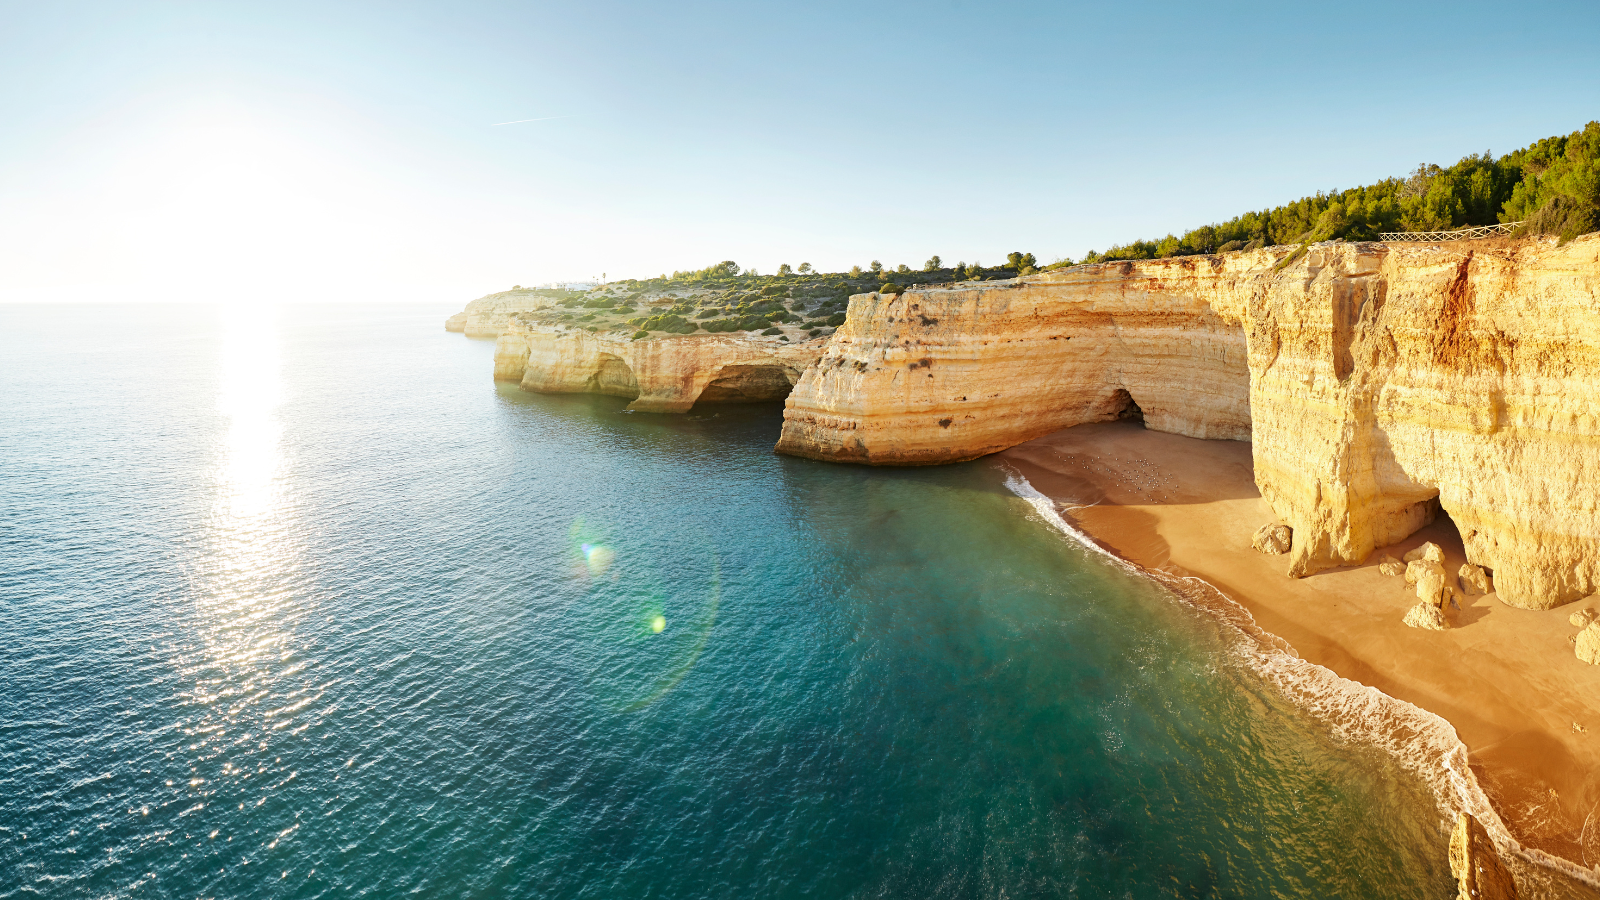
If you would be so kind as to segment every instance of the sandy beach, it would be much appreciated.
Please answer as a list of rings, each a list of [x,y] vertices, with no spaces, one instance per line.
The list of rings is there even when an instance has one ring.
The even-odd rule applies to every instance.
[[[1491,595],[1467,596],[1444,633],[1409,628],[1401,620],[1418,599],[1403,578],[1380,575],[1378,563],[1432,540],[1444,549],[1451,579],[1465,559],[1456,528],[1445,516],[1401,543],[1377,551],[1361,566],[1336,569],[1298,580],[1287,577],[1288,556],[1269,556],[1251,549],[1251,536],[1262,524],[1278,521],[1253,484],[1251,444],[1234,441],[1206,441],[1146,430],[1135,421],[1072,427],[1009,449],[997,456],[1055,503],[1060,514],[1114,554],[1147,569],[1202,578],[1245,607],[1261,628],[1285,640],[1301,658],[1447,719],[1468,749],[1470,766],[1514,837],[1524,845],[1591,867],[1600,857],[1600,669],[1575,657],[1570,613],[1595,604],[1594,597],[1545,612],[1510,608]]]

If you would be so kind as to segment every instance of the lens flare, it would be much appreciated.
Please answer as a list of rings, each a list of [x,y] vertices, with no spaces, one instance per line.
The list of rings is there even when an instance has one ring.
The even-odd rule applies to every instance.
[[[621,713],[646,708],[674,690],[695,666],[713,634],[720,602],[720,560],[710,537],[692,526],[682,534],[632,536],[601,523],[578,519],[571,525],[569,544],[574,575],[585,593],[568,607],[568,614],[582,620],[590,641],[592,668],[588,683],[595,699]]]
[[[581,545],[581,552],[590,575],[596,577],[603,575],[610,567],[615,557],[615,552],[610,548],[605,546],[586,543]]]

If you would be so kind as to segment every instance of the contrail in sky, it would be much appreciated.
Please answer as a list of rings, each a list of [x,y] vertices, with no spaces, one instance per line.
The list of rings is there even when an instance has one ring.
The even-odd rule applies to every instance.
[[[521,120],[517,120],[499,123],[492,123],[490,127],[495,127],[503,125],[516,124],[527,122],[540,121],[563,118],[573,117],[577,114],[547,117],[543,117]]]

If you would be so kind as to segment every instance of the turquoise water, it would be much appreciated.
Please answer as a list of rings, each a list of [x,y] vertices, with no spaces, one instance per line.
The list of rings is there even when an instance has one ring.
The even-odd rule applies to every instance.
[[[241,315],[210,307],[0,307],[0,897],[1447,897],[1444,821],[1424,787],[1378,751],[1336,741],[1235,660],[1223,627],[1083,550],[1030,514],[991,462],[904,471],[835,466],[773,455],[781,409],[733,406],[688,417],[630,415],[616,398],[534,396],[490,384],[492,344],[442,332],[446,307],[287,307]]]

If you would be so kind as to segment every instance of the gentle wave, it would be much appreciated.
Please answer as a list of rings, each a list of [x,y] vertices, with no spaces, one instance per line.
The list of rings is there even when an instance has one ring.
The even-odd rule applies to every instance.
[[[1600,872],[1534,848],[1525,848],[1512,836],[1468,766],[1468,750],[1446,719],[1301,658],[1289,643],[1260,627],[1249,610],[1209,582],[1194,576],[1179,576],[1139,566],[1113,553],[1062,517],[1053,500],[1035,488],[1021,473],[1002,463],[1006,487],[1036,512],[1042,521],[1114,566],[1154,581],[1186,604],[1207,613],[1225,625],[1234,637],[1230,649],[1253,671],[1341,739],[1375,746],[1390,754],[1431,788],[1440,812],[1451,826],[1458,812],[1469,812],[1481,823],[1522,883],[1548,884],[1544,870],[1552,870],[1591,887],[1600,888]]]

